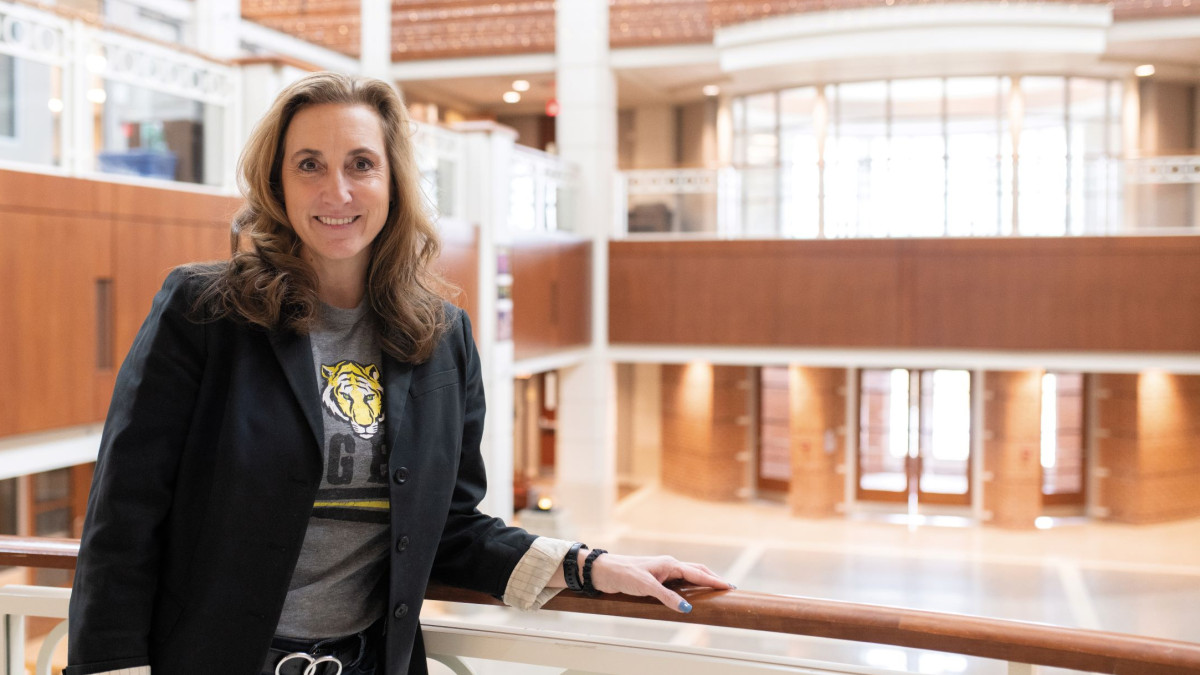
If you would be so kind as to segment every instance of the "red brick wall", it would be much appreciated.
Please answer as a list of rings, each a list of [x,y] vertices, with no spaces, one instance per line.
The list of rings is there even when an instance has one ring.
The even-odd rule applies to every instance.
[[[1042,370],[1027,371],[987,371],[984,382],[984,468],[986,476],[983,495],[985,510],[991,513],[989,524],[1010,528],[1032,528],[1041,512],[1041,467],[1040,460],[1041,384]]]
[[[1140,374],[1103,374],[1097,376],[1096,394],[1098,467],[1100,471],[1098,504],[1108,510],[1108,519],[1131,523],[1152,523],[1200,516],[1200,376],[1174,375],[1161,372],[1145,372]]]
[[[808,517],[833,516],[844,492],[843,481],[837,471],[844,453],[846,408],[845,369],[790,366],[789,371],[789,398],[792,476],[788,499],[793,514]]]
[[[747,368],[694,363],[682,366],[668,365],[662,366],[662,483],[666,488],[700,499],[722,501],[738,500],[747,484],[746,458],[748,454],[747,417],[749,373]]]

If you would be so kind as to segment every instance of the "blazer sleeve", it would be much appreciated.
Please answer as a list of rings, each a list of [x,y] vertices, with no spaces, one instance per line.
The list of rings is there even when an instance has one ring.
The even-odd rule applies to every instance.
[[[480,449],[485,415],[485,402],[479,357],[472,334],[470,322],[465,312],[456,308],[447,309],[458,314],[459,319],[452,323],[456,348],[460,349],[464,365],[464,412],[458,472],[448,515],[435,558],[432,573],[434,579],[452,585],[488,593],[498,598],[504,595],[512,571],[537,538],[522,529],[508,526],[500,519],[481,513],[477,508],[487,489],[485,469]]]
[[[178,268],[167,277],[118,374],[102,437],[87,508],[70,609],[68,664],[64,675],[82,675],[149,665],[150,633],[164,533],[163,524],[171,504],[180,457],[184,447],[203,370],[205,355],[204,326],[188,319],[193,300],[189,272]]]

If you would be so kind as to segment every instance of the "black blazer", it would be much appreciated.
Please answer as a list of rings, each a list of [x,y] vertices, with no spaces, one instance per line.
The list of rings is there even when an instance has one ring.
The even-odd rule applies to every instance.
[[[200,283],[185,267],[170,273],[120,370],[104,431],[89,500],[70,608],[69,664],[64,675],[78,675],[149,664],[154,675],[254,675],[263,665],[304,537],[323,468],[319,439],[323,439],[319,393],[308,337],[263,330],[235,320],[196,322],[189,317]],[[386,675],[426,672],[418,620],[429,578],[501,596],[513,568],[531,545],[533,536],[476,510],[487,488],[479,447],[485,410],[479,362],[466,313],[447,305],[450,326],[429,361],[416,366],[383,356],[392,535],[386,641]]]

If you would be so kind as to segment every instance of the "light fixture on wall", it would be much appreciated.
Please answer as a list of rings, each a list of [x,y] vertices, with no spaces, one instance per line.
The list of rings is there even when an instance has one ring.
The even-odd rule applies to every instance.
[[[508,91],[503,94],[503,100],[507,103],[511,104],[519,102],[521,99],[521,94],[515,91]]]
[[[93,103],[98,104],[103,104],[107,99],[107,95],[105,90],[101,88],[93,88],[88,90],[87,95],[87,99]]]
[[[50,98],[47,103],[49,110],[53,113],[57,114],[62,112],[64,108],[64,104],[62,100],[58,98]]]
[[[1144,64],[1136,67],[1134,71],[1135,75],[1139,77],[1148,77],[1155,74],[1156,70],[1154,65],[1150,64]]]
[[[512,89],[517,92],[524,92],[529,91],[530,87],[529,81],[520,79],[513,81],[512,85]]]
[[[702,91],[705,96],[712,97],[719,95],[720,91],[719,85],[711,84],[703,87]]]

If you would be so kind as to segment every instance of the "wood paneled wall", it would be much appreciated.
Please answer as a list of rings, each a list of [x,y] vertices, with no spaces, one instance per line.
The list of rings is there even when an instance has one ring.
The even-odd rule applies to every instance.
[[[466,222],[442,218],[438,223],[442,246],[441,253],[436,268],[443,277],[457,288],[457,292],[448,294],[451,301],[466,311],[475,326],[478,326],[479,276],[479,243],[478,228]],[[474,337],[478,340],[478,327]]]
[[[1032,529],[1042,510],[1041,427],[1041,370],[1024,371],[987,371],[984,376],[984,454],[985,484],[983,488],[984,509],[991,514],[987,522],[998,526],[1017,529]]]
[[[788,500],[793,514],[806,517],[819,517],[835,515],[838,504],[843,501],[844,483],[838,470],[845,453],[845,429],[847,398],[845,369],[789,366],[789,395],[792,477],[789,488]]]
[[[587,345],[591,339],[591,241],[577,237],[521,237],[513,243],[512,254],[515,358],[520,359],[568,348]]]
[[[703,362],[684,365],[662,365],[662,483],[664,487],[696,498],[718,501],[730,501],[741,498],[743,490],[748,486],[746,460],[748,456],[748,397],[750,382],[750,368],[734,366],[714,366]]]
[[[611,242],[609,266],[610,341],[614,343],[906,348],[1171,352],[1200,352],[1200,237],[1075,237],[1061,238],[813,241]]]
[[[1096,376],[1096,414],[1098,467],[1103,477],[1099,479],[1099,504],[1108,510],[1108,518],[1127,523],[1152,523],[1200,516],[1200,404],[1200,376],[1177,375],[1156,371],[1148,371],[1138,374],[1102,374]]]
[[[0,368],[13,386],[0,388],[0,437],[99,422],[106,414],[115,375],[168,271],[181,263],[227,258],[230,249],[229,223],[241,199],[197,193],[22,172],[0,171]],[[449,223],[443,227],[442,273],[464,291],[456,300],[473,314],[478,292],[477,235],[474,227]],[[97,287],[101,281],[110,281],[108,316],[101,316]]]
[[[0,389],[0,436],[39,431],[101,421],[105,415],[115,374],[168,269],[188,261],[219,258],[228,254],[228,221],[238,202],[234,199],[193,193],[21,172],[0,171],[0,364],[11,382],[36,383],[37,395],[26,385]],[[96,286],[103,281],[111,281],[108,311],[102,314]]]

